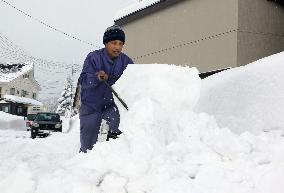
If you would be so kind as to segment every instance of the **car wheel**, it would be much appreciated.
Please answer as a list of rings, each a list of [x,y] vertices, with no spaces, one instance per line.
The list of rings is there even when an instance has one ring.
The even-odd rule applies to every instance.
[[[37,129],[31,128],[31,137],[32,139],[36,138],[36,137],[38,133]]]

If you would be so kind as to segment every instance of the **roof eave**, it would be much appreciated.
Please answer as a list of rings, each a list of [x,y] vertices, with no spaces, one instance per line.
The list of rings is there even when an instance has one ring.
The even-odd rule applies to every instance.
[[[143,17],[144,16],[149,15],[163,9],[179,2],[183,1],[185,0],[162,0],[152,5],[145,7],[144,9],[138,10],[129,14],[124,16],[121,18],[114,20],[115,24],[123,26],[123,25],[135,20]]]
[[[33,70],[34,70],[33,66],[31,69],[27,70],[27,71],[20,74],[16,77],[10,78],[12,79],[5,81],[7,82],[0,82],[0,85],[2,83],[6,83],[7,84],[13,81],[14,81],[23,75],[28,73],[32,71]]]

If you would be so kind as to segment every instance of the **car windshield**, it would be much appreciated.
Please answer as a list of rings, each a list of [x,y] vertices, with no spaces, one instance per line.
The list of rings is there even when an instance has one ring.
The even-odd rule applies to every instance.
[[[60,121],[60,117],[59,114],[45,113],[38,113],[35,119],[37,121],[47,121],[58,122]]]
[[[28,114],[27,116],[27,120],[30,121],[34,121],[34,120],[36,116],[36,114]]]

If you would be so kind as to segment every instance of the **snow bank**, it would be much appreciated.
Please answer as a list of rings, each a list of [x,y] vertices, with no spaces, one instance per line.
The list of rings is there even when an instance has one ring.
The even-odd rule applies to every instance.
[[[201,86],[202,81],[198,78],[198,72],[195,68],[181,67],[170,65],[145,65],[130,65],[115,86],[116,90],[129,106],[129,111],[124,110],[117,100],[121,115],[121,121],[120,128],[123,132],[119,139],[98,143],[86,154],[79,154],[79,120],[77,116],[70,121],[71,131],[65,129],[66,133],[57,133],[48,138],[32,140],[28,138],[12,139],[12,133],[3,133],[0,129],[0,136],[9,135],[0,139],[0,175],[0,187],[1,193],[50,193],[91,193],[115,193],[122,192],[141,193],[145,192],[152,193],[201,193],[205,192],[216,193],[280,193],[283,189],[283,183],[279,180],[283,179],[284,145],[284,139],[280,130],[273,130],[255,135],[251,132],[243,132],[239,134],[232,132],[230,127],[226,128],[220,127],[214,116],[203,112],[197,114],[194,110],[197,104],[200,109],[204,105],[213,105],[204,99],[206,93]],[[271,92],[262,92],[263,98],[268,98],[279,94],[277,89],[272,89]],[[265,83],[266,77],[264,72],[256,82],[254,78],[251,84],[261,81]],[[259,125],[253,119],[248,122],[250,130]],[[241,69],[251,67],[241,67],[226,72],[233,74]],[[238,105],[243,107],[247,104],[245,100],[238,100]],[[276,100],[272,107],[282,105],[281,100]],[[265,66],[254,66],[260,72]],[[272,82],[275,87],[282,88],[277,82]],[[247,84],[241,84],[239,90],[243,89]],[[17,176],[26,180],[22,184]],[[279,114],[275,117],[277,121],[283,114]],[[265,110],[271,110],[268,103],[267,105]],[[271,72],[276,67],[271,64]],[[224,82],[230,82],[231,78],[227,78]],[[231,105],[226,100],[225,104]],[[262,102],[257,98],[256,102]],[[278,67],[277,72],[282,70]],[[271,62],[275,59],[273,55]],[[284,61],[284,56],[280,56]],[[265,59],[269,63],[269,59]],[[257,91],[259,87],[255,87]]]
[[[202,86],[201,97],[196,108],[196,112],[205,112],[214,116],[221,127],[227,127],[236,133],[240,133],[247,131],[258,133],[262,131],[267,131],[275,129],[284,129],[284,120],[282,115],[284,114],[284,60],[284,52],[265,58],[257,61],[245,66],[228,70],[212,76],[202,81]]]
[[[13,115],[0,111],[0,129],[9,129],[18,130],[22,130],[26,129],[25,122],[23,117]]]

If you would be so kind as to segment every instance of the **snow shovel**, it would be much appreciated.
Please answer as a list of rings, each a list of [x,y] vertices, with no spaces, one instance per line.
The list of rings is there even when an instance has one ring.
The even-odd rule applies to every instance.
[[[123,105],[128,112],[128,107],[126,103],[122,100],[116,92],[112,87],[113,86],[110,86],[105,80],[103,81],[106,85],[116,97],[121,103]]]

